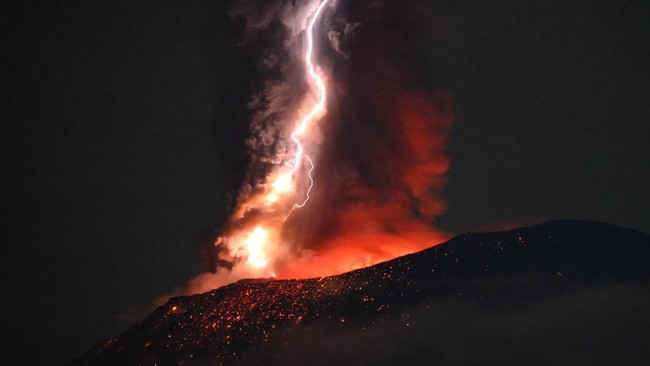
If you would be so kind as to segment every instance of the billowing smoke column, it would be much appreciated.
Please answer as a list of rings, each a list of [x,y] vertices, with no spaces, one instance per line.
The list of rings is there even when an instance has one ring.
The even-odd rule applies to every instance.
[[[350,1],[346,8],[359,21],[349,22],[337,10],[344,5],[334,0],[264,2],[240,1],[232,8],[231,15],[245,19],[249,37],[279,26],[282,48],[264,51],[259,66],[273,76],[250,104],[253,117],[249,145],[252,160],[247,182],[242,189],[235,210],[215,245],[218,249],[217,273],[201,275],[192,282],[189,292],[200,292],[246,277],[302,277],[330,275],[372,264],[434,245],[445,238],[445,234],[434,229],[431,221],[444,212],[445,204],[439,197],[449,163],[444,151],[453,118],[449,96],[443,92],[424,92],[418,85],[417,75],[412,71],[413,59],[408,27],[382,21],[391,6],[404,10],[409,1],[400,6],[387,1]]]

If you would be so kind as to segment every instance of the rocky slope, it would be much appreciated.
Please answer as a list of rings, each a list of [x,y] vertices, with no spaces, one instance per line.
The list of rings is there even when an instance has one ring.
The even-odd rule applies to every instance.
[[[71,363],[75,365],[166,365],[269,364],[393,363],[424,364],[439,362],[445,364],[504,363],[536,360],[540,362],[588,362],[591,356],[598,354],[598,360],[617,359],[632,364],[650,354],[641,344],[650,343],[650,236],[612,225],[581,221],[552,221],[537,226],[504,232],[463,234],[432,248],[370,267],[336,276],[301,280],[246,280],[199,295],[174,298],[122,335],[96,346]],[[591,339],[594,333],[611,335]],[[545,359],[553,354],[559,359]]]

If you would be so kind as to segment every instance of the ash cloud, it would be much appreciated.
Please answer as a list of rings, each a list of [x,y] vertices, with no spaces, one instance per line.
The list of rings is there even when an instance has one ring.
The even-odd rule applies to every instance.
[[[450,162],[446,152],[447,139],[454,119],[451,94],[446,90],[425,85],[417,70],[419,45],[412,35],[437,17],[424,19],[413,1],[338,1],[336,11],[326,10],[316,41],[318,62],[322,72],[327,75],[329,88],[327,114],[319,123],[318,147],[311,147],[310,155],[315,158],[315,184],[309,204],[292,214],[282,231],[287,253],[275,264],[277,276],[300,278],[340,273],[429,247],[443,241],[449,236],[434,227],[434,220],[445,212],[446,204],[441,196]],[[234,4],[229,14],[244,25],[242,47],[250,48],[252,57],[258,57],[259,78],[265,80],[247,106],[251,112],[250,137],[247,141],[251,160],[246,179],[239,194],[239,201],[244,202],[259,191],[270,171],[287,160],[294,147],[289,143],[288,129],[308,92],[302,62],[302,31],[306,28],[308,17],[318,5],[318,1],[257,1],[241,0]],[[216,246],[217,275],[207,274],[194,279],[188,291],[193,293],[230,282],[241,274],[222,247]],[[227,223],[226,229],[241,227],[257,221],[262,213],[256,211]]]
[[[266,1],[246,0],[239,0],[234,3],[229,12],[230,18],[239,18],[244,19],[246,27],[246,32],[249,36],[253,36],[259,32],[266,30],[275,22],[281,22],[291,33],[293,37],[286,39],[287,44],[295,41],[295,37],[306,28],[309,15],[311,14],[318,5],[319,1],[311,0],[302,1],[294,0],[270,0]]]
[[[293,116],[293,111],[297,108],[306,89],[301,75],[297,44],[299,36],[306,26],[308,15],[318,3],[313,1],[299,5],[291,1],[263,1],[240,0],[235,2],[228,13],[234,21],[243,21],[244,25],[243,38],[239,46],[248,49],[251,57],[258,58],[258,74],[253,76],[265,82],[252,97],[247,107],[251,113],[250,128],[250,136],[246,142],[251,160],[246,179],[240,192],[240,200],[245,199],[255,192],[255,188],[263,183],[269,171],[286,160],[291,150],[286,129]]]
[[[301,251],[309,254],[311,260],[286,264],[285,272],[288,277],[326,274],[331,262],[345,261],[350,269],[429,247],[442,241],[448,235],[434,228],[435,219],[445,212],[446,206],[442,193],[450,163],[446,150],[448,137],[454,118],[452,97],[450,91],[425,85],[418,71],[418,40],[413,37],[425,23],[439,16],[413,21],[423,14],[414,2],[373,1],[369,2],[340,2],[336,17],[328,19],[330,47],[322,52],[321,58],[332,70],[330,103],[327,116],[322,122],[324,139],[316,169],[316,184],[312,200],[304,212],[292,219],[289,229],[294,234]]]
[[[330,29],[327,34],[330,46],[338,53],[346,58],[350,58],[350,50],[353,46],[352,44],[358,31],[362,24],[358,22],[354,23],[348,22],[345,18],[337,17],[336,21],[332,22],[329,27]]]

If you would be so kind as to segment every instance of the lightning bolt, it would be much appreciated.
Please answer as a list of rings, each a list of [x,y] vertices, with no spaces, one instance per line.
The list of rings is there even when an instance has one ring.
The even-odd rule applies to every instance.
[[[310,195],[311,189],[312,189],[314,184],[314,180],[312,174],[313,171],[315,167],[313,163],[313,162],[309,156],[305,156],[305,158],[308,162],[310,164],[310,168],[307,174],[310,183],[305,195],[305,198],[302,203],[295,203],[285,218],[286,219],[290,216],[294,209],[300,208],[304,207],[309,200],[310,199]]]
[[[314,55],[314,30],[325,8],[331,0],[322,0],[311,16],[305,30],[306,42],[304,53],[304,65],[307,83],[315,100],[310,106],[306,113],[297,119],[290,135],[291,140],[296,148],[291,156],[269,179],[269,184],[265,188],[265,193],[261,195],[262,202],[255,200],[243,203],[238,216],[245,217],[245,211],[261,207],[260,203],[271,209],[268,216],[254,227],[250,227],[232,236],[218,239],[227,242],[231,256],[245,258],[247,266],[258,273],[268,270],[267,266],[272,262],[273,250],[281,245],[278,240],[282,225],[294,210],[304,207],[310,199],[314,181],[313,173],[315,166],[313,159],[306,153],[303,138],[309,134],[314,123],[318,122],[326,114],[327,92],[325,80],[319,75]],[[304,174],[308,182],[308,186],[302,199],[293,203],[283,221],[279,222],[275,218],[281,218],[278,208],[284,210],[289,207],[284,199],[297,190],[295,182],[301,174],[304,169],[308,170]]]
[[[293,157],[286,163],[290,168],[287,172],[276,177],[272,184],[273,190],[268,196],[273,200],[277,199],[278,194],[290,190],[290,186],[293,179],[297,174],[305,159],[310,167],[307,173],[309,184],[303,201],[294,203],[291,209],[285,219],[296,209],[304,207],[310,199],[311,191],[314,185],[314,179],[312,174],[315,166],[310,156],[306,154],[301,137],[308,131],[310,126],[324,116],[326,112],[327,94],[326,86],[324,81],[317,71],[314,56],[314,28],[322,13],[330,0],[324,0],[319,5],[311,17],[306,30],[306,46],[304,56],[305,67],[307,79],[309,84],[312,89],[312,93],[316,94],[317,100],[315,104],[311,107],[308,113],[297,122],[295,127],[290,136],[295,146],[295,151]]]

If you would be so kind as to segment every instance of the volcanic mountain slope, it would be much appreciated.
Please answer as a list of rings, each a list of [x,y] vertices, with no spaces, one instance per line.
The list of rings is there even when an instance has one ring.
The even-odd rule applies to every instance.
[[[123,335],[96,346],[74,361],[74,365],[202,365],[227,364],[427,364],[518,364],[525,360],[530,364],[597,363],[644,364],[650,357],[646,344],[650,344],[650,235],[606,224],[580,221],[552,221],[537,226],[504,232],[461,235],[435,247],[370,267],[336,276],[302,280],[246,280],[199,295],[173,298]]]

